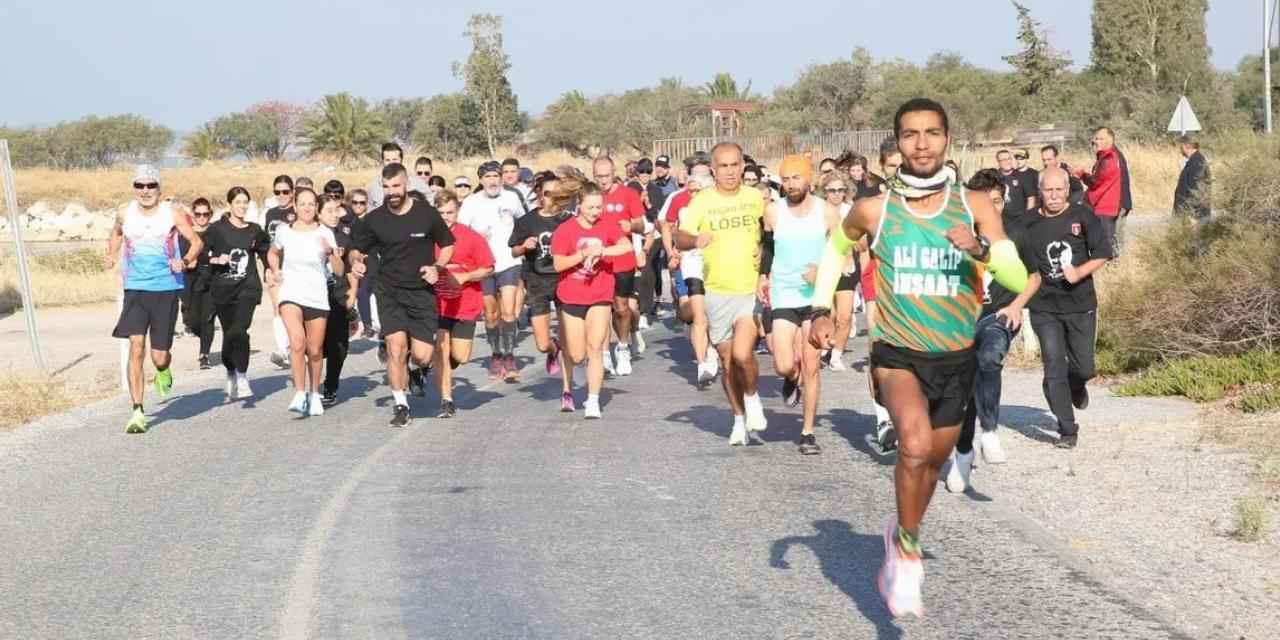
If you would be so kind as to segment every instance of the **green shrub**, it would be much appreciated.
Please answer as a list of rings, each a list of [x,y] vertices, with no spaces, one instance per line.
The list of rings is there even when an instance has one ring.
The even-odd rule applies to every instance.
[[[1246,393],[1239,399],[1238,406],[1241,410],[1247,413],[1261,413],[1274,410],[1280,408],[1280,389],[1269,387],[1256,391],[1251,391]]]
[[[1258,542],[1266,535],[1267,521],[1265,504],[1260,498],[1240,498],[1236,505],[1236,536],[1243,542]]]
[[[1222,399],[1230,392],[1251,385],[1280,385],[1280,353],[1260,349],[1236,356],[1205,356],[1166,361],[1146,369],[1135,379],[1116,388],[1115,394],[1125,396],[1182,396],[1198,402],[1208,402]],[[1250,400],[1251,406],[1264,407],[1267,401],[1266,394],[1259,393],[1254,400]]]

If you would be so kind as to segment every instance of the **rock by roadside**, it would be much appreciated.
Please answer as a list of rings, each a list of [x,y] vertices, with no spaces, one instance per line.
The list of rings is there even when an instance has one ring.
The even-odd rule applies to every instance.
[[[61,211],[53,210],[46,202],[37,202],[17,217],[23,239],[35,242],[41,242],[71,240],[105,240],[112,226],[114,210],[110,209],[92,212],[82,205],[74,203],[66,205]],[[12,230],[9,219],[6,215],[0,219],[0,236],[12,236]]]

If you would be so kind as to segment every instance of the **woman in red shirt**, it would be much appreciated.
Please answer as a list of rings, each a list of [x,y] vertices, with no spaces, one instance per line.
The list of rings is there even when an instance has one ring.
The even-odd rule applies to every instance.
[[[572,410],[572,368],[587,360],[588,395],[584,406],[585,418],[600,419],[599,393],[603,382],[604,370],[602,358],[605,341],[608,337],[615,282],[612,262],[603,258],[627,255],[633,250],[628,235],[623,233],[619,225],[599,222],[604,209],[604,196],[598,187],[589,183],[580,188],[577,216],[561,224],[552,235],[551,252],[559,279],[556,292],[560,315],[561,343],[565,353],[565,393],[569,400],[561,410]]]
[[[460,203],[455,191],[443,189],[436,196],[436,207],[455,238],[454,251],[446,270],[435,286],[438,299],[438,325],[434,365],[436,369],[442,404],[437,418],[452,418],[457,411],[452,398],[452,370],[470,359],[477,319],[483,311],[483,295],[481,281],[494,273],[495,259],[485,238],[465,225],[456,224]]]

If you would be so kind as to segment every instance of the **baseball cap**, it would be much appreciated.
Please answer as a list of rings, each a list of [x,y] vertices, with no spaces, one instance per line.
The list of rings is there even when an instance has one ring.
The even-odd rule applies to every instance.
[[[663,154],[665,155],[658,155],[654,161],[654,165],[658,167],[670,168],[670,156]]]
[[[149,182],[160,183],[160,178],[159,170],[155,166],[148,164],[141,164],[136,167],[132,182]]]
[[[1028,159],[1029,155],[1027,151],[1022,149],[1019,149],[1014,151],[1012,155],[1016,159]]]
[[[470,182],[468,178],[464,176],[460,176],[455,179],[454,184],[455,187],[460,187],[465,186],[469,187],[471,186]]]
[[[522,167],[519,172],[519,180],[522,182],[529,183],[533,181],[534,177],[534,173],[530,168],[526,167]]]
[[[654,164],[647,158],[643,158],[637,162],[637,172],[641,174],[649,174],[653,173]]]

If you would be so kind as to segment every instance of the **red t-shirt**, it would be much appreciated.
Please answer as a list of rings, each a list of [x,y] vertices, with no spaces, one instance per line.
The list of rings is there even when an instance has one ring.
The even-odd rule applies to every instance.
[[[609,223],[621,232],[620,221],[626,219],[632,221],[644,219],[645,208],[639,194],[624,185],[615,183],[613,189],[604,195],[604,211],[596,224]],[[638,264],[633,251],[607,260],[613,264],[613,271],[617,273],[624,273],[636,270]]]
[[[691,202],[692,194],[688,189],[683,189],[671,196],[671,201],[667,208],[666,221],[669,223],[678,223],[679,219],[679,215],[686,206]]]
[[[438,316],[467,321],[476,320],[483,311],[483,297],[481,281],[477,280],[468,282],[460,287],[453,277],[442,274],[435,286],[438,302]],[[456,224],[449,228],[454,237],[453,254],[446,268],[450,274],[471,272],[482,268],[494,266],[495,260],[486,239],[465,225]],[[437,255],[441,248],[436,247]]]
[[[557,299],[566,304],[588,305],[613,301],[616,263],[612,264],[607,259],[596,259],[594,264],[583,263],[572,269],[560,272],[557,288]],[[596,245],[609,248],[625,236],[617,223],[604,221],[603,215],[593,227],[585,230],[577,217],[569,219],[560,225],[552,235],[551,252],[553,256],[571,256],[582,247]]]

